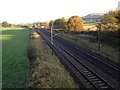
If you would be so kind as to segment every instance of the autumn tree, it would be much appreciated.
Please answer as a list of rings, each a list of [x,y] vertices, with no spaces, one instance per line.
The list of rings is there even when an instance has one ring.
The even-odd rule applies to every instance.
[[[120,11],[116,10],[114,11],[109,11],[108,13],[104,14],[103,28],[106,30],[110,31],[114,31],[118,30],[119,18],[119,13]]]
[[[120,32],[120,10],[118,10],[118,16],[117,14],[116,18],[118,21],[118,28]]]
[[[82,18],[81,18],[78,16],[71,16],[73,17],[69,18],[68,23],[67,21],[68,29],[71,31],[81,31],[83,28],[83,22]]]
[[[56,19],[54,22],[54,28],[59,29],[63,29],[63,30],[67,28],[67,18],[66,20],[63,16],[63,18]]]

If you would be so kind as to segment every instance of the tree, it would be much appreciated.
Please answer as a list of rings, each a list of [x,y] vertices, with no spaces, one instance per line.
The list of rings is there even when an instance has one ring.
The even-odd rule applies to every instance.
[[[8,25],[7,21],[3,21],[2,23],[2,27],[9,27],[9,23]]]
[[[54,28],[59,29],[66,29],[67,27],[67,18],[66,20],[63,16],[63,18],[56,19],[54,22]]]
[[[119,18],[119,11],[117,10],[113,11],[109,11],[108,13],[104,14],[104,15],[103,27],[105,30],[114,31],[118,30]]]
[[[116,18],[118,21],[118,28],[120,32],[120,10],[118,10],[118,16],[117,14]]]
[[[112,23],[117,23],[118,20],[116,18],[118,15],[118,11],[116,10],[114,11],[109,11],[108,13],[104,14],[104,21],[105,23],[109,23],[114,24]]]
[[[78,16],[71,16],[73,17],[69,18],[68,23],[67,21],[68,29],[71,31],[81,31],[83,28],[83,22],[82,18],[81,18]]]
[[[49,28],[53,27],[53,25],[54,21],[52,19],[49,23]]]

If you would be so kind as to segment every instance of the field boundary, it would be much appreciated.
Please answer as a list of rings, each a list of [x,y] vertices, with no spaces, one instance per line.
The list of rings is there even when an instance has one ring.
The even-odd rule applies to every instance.
[[[2,40],[0,40],[0,90],[2,89]],[[2,30],[0,30],[0,37],[1,39],[2,31]]]
[[[28,82],[28,89],[29,87],[31,88],[35,87],[36,88],[78,88],[78,86],[74,81],[74,80],[71,76],[70,74],[60,62],[60,61],[56,55],[53,53],[52,55],[52,51],[51,49],[42,37],[40,35],[40,38],[35,38],[31,39],[31,45],[29,49],[29,50],[28,54],[29,58],[30,66]],[[33,53],[29,53],[30,52],[31,52]]]

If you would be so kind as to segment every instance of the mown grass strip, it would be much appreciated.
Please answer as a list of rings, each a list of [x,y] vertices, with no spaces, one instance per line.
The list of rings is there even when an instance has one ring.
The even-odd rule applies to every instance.
[[[32,38],[31,43],[28,54],[30,63],[29,66],[30,64],[30,75],[28,81],[28,87],[35,88],[77,88],[80,86],[76,85],[76,84],[73,79],[70,75],[65,69],[58,59],[55,55],[52,55],[52,51],[51,50],[44,40],[40,37],[39,39],[33,39]]]
[[[2,71],[3,69],[2,74],[2,87],[5,88],[25,88],[26,86],[26,81],[28,69],[28,65],[27,50],[30,38],[30,30],[25,29],[21,28],[4,28],[0,29],[2,30],[2,39],[1,37],[2,43]]]

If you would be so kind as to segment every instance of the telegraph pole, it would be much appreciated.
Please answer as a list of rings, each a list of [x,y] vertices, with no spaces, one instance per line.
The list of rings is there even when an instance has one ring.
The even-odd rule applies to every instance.
[[[52,47],[53,45],[53,20],[51,23],[51,28],[50,26],[51,32],[51,41]],[[52,48],[52,56],[53,54],[53,47]]]
[[[101,34],[100,36],[101,30],[101,23],[99,23],[98,30],[98,52],[100,52],[100,44],[101,42],[100,43],[101,38]]]
[[[51,43],[53,46],[53,30],[52,27],[54,26],[51,26]]]

